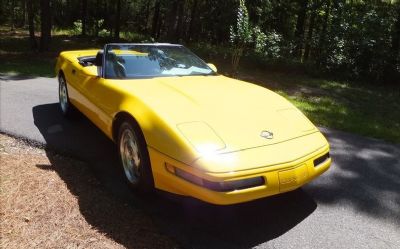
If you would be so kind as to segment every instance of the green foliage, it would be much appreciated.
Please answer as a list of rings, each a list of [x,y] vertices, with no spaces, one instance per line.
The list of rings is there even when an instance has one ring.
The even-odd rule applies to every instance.
[[[333,23],[327,39],[327,49],[322,67],[326,70],[331,72],[340,71],[344,72],[355,79],[363,79],[368,78],[377,81],[384,79],[386,71],[392,51],[391,41],[393,26],[396,20],[394,10],[391,5],[382,2],[375,5],[359,4],[349,5],[351,4],[340,4],[333,9],[332,23],[340,13],[340,20]]]
[[[262,53],[265,49],[267,37],[261,30],[258,26],[253,27],[249,21],[249,17],[246,5],[244,0],[239,0],[239,6],[237,10],[237,16],[235,26],[230,26],[230,42],[232,45],[232,63],[233,73],[236,74],[238,69],[240,59],[243,54],[244,49],[250,45],[248,44],[254,43],[255,51]]]
[[[134,32],[122,32],[121,35],[121,39],[126,41],[133,42],[154,42],[154,40],[150,37],[145,36],[145,35]]]
[[[378,84],[391,83],[400,85],[400,56],[399,52],[400,28],[400,1],[392,1],[300,0],[296,1],[286,0],[171,0],[139,0],[133,1],[121,0],[121,10],[118,14],[115,0],[51,0],[51,23],[56,34],[73,35],[81,35],[84,23],[86,36],[107,40],[111,37],[115,37],[116,26],[120,26],[120,38],[126,41],[152,41],[149,37],[153,37],[153,41],[178,43],[207,43],[219,47],[232,47],[232,62],[235,72],[242,56],[255,51],[262,62],[269,60],[273,63],[277,61],[286,62],[290,67],[294,65],[313,67],[315,72],[361,81],[368,80]],[[35,31],[40,31],[40,1],[0,1],[0,25],[8,24],[9,29],[28,28],[28,13],[27,3],[31,2]],[[87,9],[84,8],[83,2],[87,2]]]
[[[243,0],[239,0],[239,6],[237,10],[237,16],[235,26],[230,26],[230,42],[236,47],[243,47],[252,42],[252,39],[253,31],[249,21],[249,18],[247,9],[245,5],[245,1]]]
[[[255,51],[270,59],[277,59],[281,58],[281,53],[280,55],[282,44],[282,35],[281,35],[274,31],[272,31],[265,34],[262,32],[256,35],[255,41]]]
[[[74,35],[78,35],[82,33],[82,21],[80,20],[78,20],[73,23],[72,34]]]
[[[232,45],[232,65],[233,73],[236,74],[238,69],[240,59],[246,46],[252,41],[252,36],[253,32],[249,22],[249,18],[247,9],[245,5],[245,0],[239,0],[239,6],[237,10],[237,16],[235,26],[230,26],[230,42]]]
[[[109,37],[111,36],[111,32],[109,30],[105,29],[100,29],[102,30],[99,30],[97,35],[99,36],[97,37]]]
[[[255,51],[259,53],[264,53],[266,48],[267,37],[266,34],[264,34],[258,26],[256,26],[253,31],[254,33],[255,47]]]

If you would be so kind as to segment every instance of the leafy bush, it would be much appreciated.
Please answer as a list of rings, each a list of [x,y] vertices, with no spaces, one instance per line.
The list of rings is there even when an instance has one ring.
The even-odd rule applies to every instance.
[[[76,20],[78,21],[73,22],[73,27],[71,31],[73,35],[80,35],[82,32],[82,21],[80,20]]]
[[[255,51],[262,54],[263,55],[270,59],[277,59],[281,58],[282,39],[281,35],[274,31],[268,32],[265,34],[262,32],[257,28],[256,30],[255,28]]]

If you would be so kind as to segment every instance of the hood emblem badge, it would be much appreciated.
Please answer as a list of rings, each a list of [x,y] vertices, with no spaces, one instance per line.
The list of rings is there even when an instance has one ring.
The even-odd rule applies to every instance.
[[[272,132],[264,130],[263,130],[260,135],[262,137],[266,139],[273,139],[273,135],[274,136]]]

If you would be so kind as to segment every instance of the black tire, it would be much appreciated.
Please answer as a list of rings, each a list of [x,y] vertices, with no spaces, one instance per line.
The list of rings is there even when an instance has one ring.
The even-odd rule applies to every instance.
[[[146,143],[140,128],[134,122],[125,120],[121,122],[118,133],[117,145],[120,162],[124,175],[126,181],[131,188],[135,190],[139,190],[146,193],[153,192],[154,188],[154,182]]]
[[[68,92],[66,79],[62,73],[60,73],[58,77],[59,85],[59,104],[62,115],[67,118],[72,118],[74,114],[75,111],[73,105],[70,103],[69,98]]]

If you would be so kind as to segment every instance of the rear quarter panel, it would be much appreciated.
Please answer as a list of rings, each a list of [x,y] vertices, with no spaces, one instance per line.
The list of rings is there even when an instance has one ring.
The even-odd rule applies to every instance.
[[[82,71],[83,67],[79,64],[78,57],[85,56],[95,56],[98,50],[86,50],[84,51],[68,51],[60,53],[60,55],[57,60],[56,67],[56,72],[58,75],[61,71],[67,82],[68,93],[70,102],[80,111],[86,116],[107,135],[109,135],[109,126],[111,126],[110,121],[111,117],[104,112],[99,106],[103,102],[103,107],[110,103],[108,103],[99,97],[99,93],[104,92],[104,83],[101,78],[99,78],[87,75]],[[93,66],[90,66],[85,68],[95,72],[97,71],[97,67]],[[109,99],[105,96],[103,96],[104,99]]]

